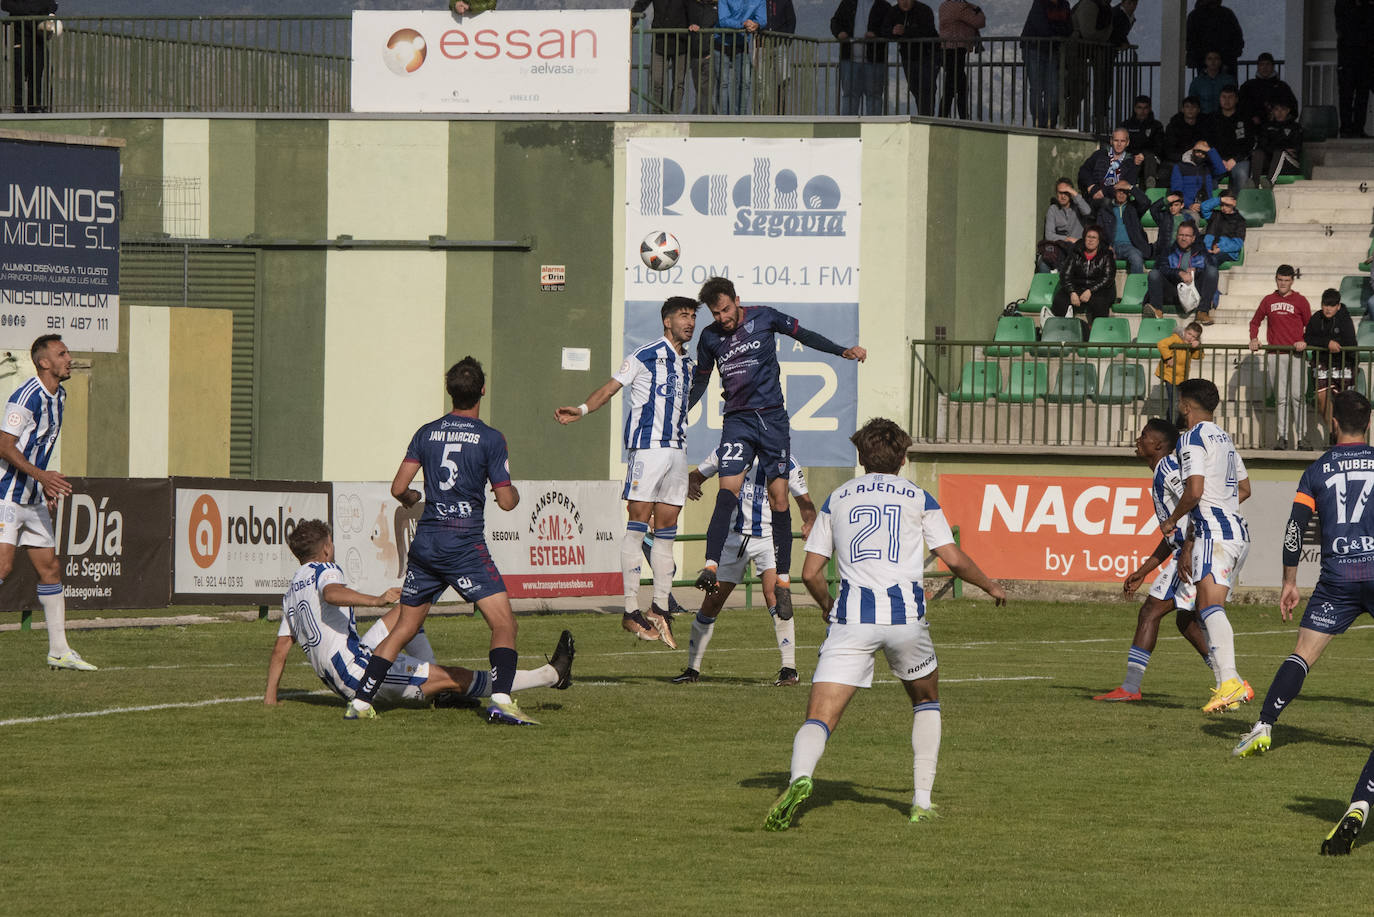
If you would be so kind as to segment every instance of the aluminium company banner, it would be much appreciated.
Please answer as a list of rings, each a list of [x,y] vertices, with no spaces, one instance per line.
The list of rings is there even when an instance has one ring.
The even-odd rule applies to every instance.
[[[713,275],[733,280],[743,305],[769,305],[845,347],[858,343],[861,144],[858,139],[632,138],[627,143],[626,190],[624,354],[663,335],[659,308],[670,295],[696,298],[702,284]],[[803,466],[854,466],[854,453],[848,437],[856,425],[858,363],[810,349],[781,334],[777,338],[784,396],[791,419],[792,450]],[[719,444],[722,421],[719,374],[714,371],[710,387],[689,417],[688,460],[695,464]],[[682,248],[678,264],[662,272],[648,268],[640,258],[639,247],[645,236],[662,231],[674,234]],[[704,307],[698,313],[698,335],[687,347],[694,358],[701,330],[713,320]]]
[[[629,9],[604,10],[492,11],[462,18],[445,11],[354,11],[352,22],[351,105],[354,112],[531,113],[628,112],[630,94],[631,22]]]

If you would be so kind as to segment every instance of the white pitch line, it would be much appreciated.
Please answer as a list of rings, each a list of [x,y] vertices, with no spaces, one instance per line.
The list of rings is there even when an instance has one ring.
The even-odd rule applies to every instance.
[[[0,727],[57,721],[69,719],[97,717],[118,714],[204,707],[224,704],[254,701],[262,702],[262,694],[231,698],[218,698],[199,701],[112,708],[101,710],[61,713],[42,716],[0,720]],[[319,691],[317,692],[282,692],[281,697],[304,696],[310,694],[328,694],[329,692]]]

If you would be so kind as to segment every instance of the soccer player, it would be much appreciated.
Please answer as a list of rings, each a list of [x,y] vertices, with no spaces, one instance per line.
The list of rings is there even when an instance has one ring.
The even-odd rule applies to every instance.
[[[787,483],[790,448],[790,420],[784,405],[775,333],[787,335],[808,347],[862,362],[868,353],[859,345],[845,349],[819,334],[801,328],[797,320],[767,306],[743,307],[731,280],[717,276],[705,282],[698,297],[710,310],[715,321],[704,329],[698,343],[698,363],[688,403],[689,409],[703,396],[713,369],[719,367],[724,400],[717,502],[708,525],[704,567],[695,584],[708,594],[717,590],[717,571],[733,513],[737,507],[746,472],[757,456],[766,477],[779,590],[777,597],[779,610],[791,609],[790,574],[792,538]]]
[[[269,666],[264,702],[275,706],[280,682],[291,644],[299,644],[322,682],[346,701],[352,700],[374,649],[394,627],[401,613],[396,605],[359,638],[353,606],[386,607],[400,598],[401,590],[393,587],[377,597],[356,591],[345,584],[343,570],[334,562],[335,550],[328,524],[317,519],[300,522],[288,537],[288,546],[301,564],[284,596],[282,621]],[[431,698],[444,691],[468,698],[486,698],[492,693],[489,673],[438,665],[422,627],[391,665],[374,700],[394,705]],[[536,670],[516,672],[512,691],[535,687],[567,688],[572,682],[571,667],[575,648],[571,633],[564,630],[550,662]]]
[[[794,738],[790,784],[766,816],[766,830],[786,831],[798,806],[812,793],[813,773],[829,738],[858,687],[871,687],[875,652],[881,648],[894,675],[901,680],[913,707],[914,796],[909,820],[916,823],[936,816],[931,797],[941,732],[937,661],[926,618],[923,573],[925,551],[930,548],[955,575],[987,592],[999,607],[1007,601],[1002,587],[990,578],[954,543],[951,529],[934,497],[899,475],[912,438],[891,420],[875,417],[851,437],[866,474],[842,485],[826,499],[807,541],[802,581],[822,610],[829,627],[812,681],[806,719]],[[830,597],[824,572],[830,555],[835,554],[841,582],[838,597]]]
[[[1374,802],[1374,752],[1371,753],[1353,790],[1350,804],[1341,819],[1324,840],[1320,848],[1321,855],[1348,855],[1369,815],[1371,803]]]
[[[402,648],[418,633],[432,603],[450,585],[465,600],[474,603],[492,631],[489,656],[492,672],[492,696],[486,713],[490,722],[512,725],[537,724],[510,697],[519,657],[515,648],[517,625],[501,575],[492,560],[484,536],[485,485],[490,482],[497,505],[507,513],[519,503],[519,493],[511,481],[506,443],[503,434],[479,420],[480,401],[485,392],[485,376],[480,363],[469,355],[446,372],[446,388],[452,399],[453,411],[421,427],[413,437],[391,486],[392,495],[407,508],[424,499],[424,508],[409,549],[398,620],[373,653],[345,714],[346,719],[376,717],[372,702]],[[425,494],[408,486],[423,467]]]
[[[674,649],[677,645],[671,630],[671,589],[675,566],[673,555],[678,519],[687,491],[686,433],[687,401],[694,365],[685,348],[694,333],[699,302],[680,296],[667,299],[661,309],[664,337],[639,347],[626,357],[619,370],[580,405],[556,408],[556,419],[565,426],[598,409],[624,387],[629,387],[629,402],[624,429],[624,445],[629,454],[624,493],[629,521],[620,547],[625,604],[624,629],[646,641],[660,639]],[[641,572],[640,550],[652,516],[654,526],[650,562],[655,585],[651,611],[645,616],[638,607]]]
[[[1282,618],[1289,621],[1299,600],[1297,576],[1303,533],[1314,512],[1317,516],[1321,542],[1321,566],[1318,580],[1302,616],[1295,649],[1281,664],[1268,690],[1258,721],[1233,749],[1232,755],[1245,758],[1269,750],[1273,725],[1300,692],[1306,676],[1334,636],[1344,633],[1362,613],[1374,613],[1374,512],[1368,509],[1374,485],[1374,450],[1366,443],[1371,410],[1369,401],[1353,389],[1339,392],[1332,400],[1332,420],[1338,442],[1304,471],[1299,481],[1283,541],[1283,581],[1279,605]]]
[[[1213,414],[1221,399],[1214,383],[1205,379],[1189,379],[1179,385],[1179,410],[1188,429],[1180,438],[1176,449],[1185,491],[1168,517],[1160,523],[1162,537],[1171,538],[1183,517],[1188,516],[1194,545],[1183,575],[1190,575],[1196,588],[1196,601],[1221,681],[1202,710],[1209,713],[1224,710],[1253,696],[1252,688],[1240,677],[1236,667],[1233,630],[1223,606],[1248,554],[1249,533],[1239,506],[1251,492],[1247,471],[1228,434],[1213,422]]]
[[[25,546],[38,577],[37,595],[44,614],[49,644],[46,662],[51,668],[84,671],[97,670],[68,645],[65,629],[65,602],[51,514],[58,498],[72,493],[71,485],[61,473],[46,469],[60,432],[66,395],[61,383],[71,377],[72,356],[58,334],[40,335],[31,345],[31,359],[37,371],[9,397],[0,429],[0,583],[12,572],[17,546]]]
[[[795,654],[795,624],[791,607],[779,608],[776,599],[776,569],[767,500],[766,479],[756,458],[748,473],[723,551],[724,560],[718,571],[718,590],[707,595],[693,622],[688,650],[688,667],[671,681],[676,684],[693,683],[699,680],[701,664],[712,635],[715,621],[735,585],[741,582],[751,560],[759,575],[765,603],[773,622],[777,643],[781,656],[781,667],[773,686],[790,686],[799,683]],[[803,469],[790,453],[788,486],[802,513],[804,536],[809,534],[816,515],[815,507],[810,498]],[[702,482],[717,473],[719,466],[718,451],[714,450],[689,476],[688,497],[700,499]]]
[[[1139,610],[1137,628],[1128,654],[1125,678],[1120,686],[1106,693],[1095,696],[1094,700],[1127,702],[1141,699],[1141,683],[1157,640],[1160,620],[1171,611],[1176,611],[1176,622],[1180,632],[1194,646],[1216,676],[1206,638],[1194,612],[1195,585],[1179,575],[1179,560],[1186,543],[1181,526],[1171,538],[1162,538],[1154,553],[1124,580],[1124,593],[1128,598],[1134,594],[1151,571],[1159,569],[1146,600]],[[1178,429],[1163,418],[1152,418],[1145,425],[1136,441],[1136,453],[1154,471],[1151,492],[1158,521],[1162,524],[1168,519],[1184,490],[1177,460],[1173,453],[1178,439]]]

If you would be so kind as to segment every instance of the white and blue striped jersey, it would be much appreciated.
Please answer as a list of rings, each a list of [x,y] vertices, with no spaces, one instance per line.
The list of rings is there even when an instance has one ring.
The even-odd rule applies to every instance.
[[[283,618],[279,635],[290,634],[304,651],[313,669],[324,683],[347,697],[352,697],[357,687],[357,679],[350,669],[350,662],[366,667],[372,651],[360,641],[352,606],[335,606],[323,600],[322,591],[329,584],[344,583],[344,573],[336,563],[310,562],[298,568],[283,598]]]
[[[1162,527],[1172,514],[1183,494],[1183,481],[1176,456],[1166,454],[1155,466],[1151,490],[1151,494],[1158,521]],[[1179,522],[1170,541],[1175,549],[1182,546],[1186,539],[1189,522],[1186,518]]]
[[[740,491],[740,503],[731,519],[731,530],[750,537],[771,538],[771,509],[768,502],[766,472],[755,455],[753,464],[747,469]],[[792,496],[803,496],[809,493],[803,468],[793,455],[789,454],[788,488]],[[697,465],[697,469],[707,480],[719,472],[718,447]]]
[[[1239,482],[1248,478],[1248,473],[1228,434],[1213,422],[1203,420],[1181,436],[1176,450],[1183,486],[1191,477],[1202,476],[1204,480],[1203,495],[1190,515],[1193,532],[1196,538],[1207,541],[1222,541],[1249,542],[1248,528],[1239,507]]]
[[[684,353],[679,354],[667,337],[639,347],[626,358],[613,378],[627,390],[624,442],[626,449],[653,448],[685,448],[688,399],[695,362]]]
[[[875,473],[852,479],[830,494],[819,513],[805,547],[807,552],[836,558],[841,588],[827,619],[833,624],[861,623],[891,625],[912,623],[924,617],[925,599],[923,588],[924,557],[927,551],[954,542],[952,531],[936,500],[920,487],[900,476]]]
[[[45,471],[60,433],[66,394],[60,383],[55,393],[49,393],[38,377],[34,375],[11,395],[5,407],[4,421],[0,431],[16,436],[16,447],[26,460],[38,468]],[[21,504],[37,504],[45,501],[46,497],[39,483],[0,458],[0,499]]]

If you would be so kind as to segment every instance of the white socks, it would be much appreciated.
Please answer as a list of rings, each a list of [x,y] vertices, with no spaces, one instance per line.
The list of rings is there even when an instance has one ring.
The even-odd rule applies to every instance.
[[[650,553],[650,564],[652,569],[654,602],[661,610],[668,611],[672,581],[676,568],[673,552],[677,530],[676,526],[658,528],[654,533]]]
[[[65,598],[62,584],[40,584],[37,588],[38,598],[44,614],[49,643],[49,655],[58,657],[70,651],[65,632]]]
[[[781,656],[781,667],[796,669],[795,640],[795,619],[782,620],[774,613],[772,619],[777,643]]]
[[[1215,663],[1222,681],[1239,678],[1235,662],[1234,635],[1233,629],[1222,605],[1213,605],[1200,611],[1200,617],[1204,623]]]
[[[706,649],[712,637],[715,619],[706,617],[699,612],[692,621],[688,650],[688,667],[699,672]]]
[[[809,777],[813,775],[816,766],[824,752],[825,746],[830,734],[828,727],[819,720],[807,719],[795,734],[789,783],[803,776]]]
[[[632,614],[639,611],[639,594],[642,564],[642,555],[641,544],[647,529],[647,524],[632,521],[627,523],[626,531],[622,539],[620,555],[621,559],[625,605],[625,613]]]
[[[931,792],[936,771],[941,734],[941,722],[940,705],[938,701],[930,701],[913,706],[912,745],[914,757],[914,787],[913,805],[928,809],[931,805]]]
[[[516,692],[532,688],[551,687],[558,682],[559,678],[558,672],[548,663],[535,669],[529,670],[516,670],[511,691]]]

